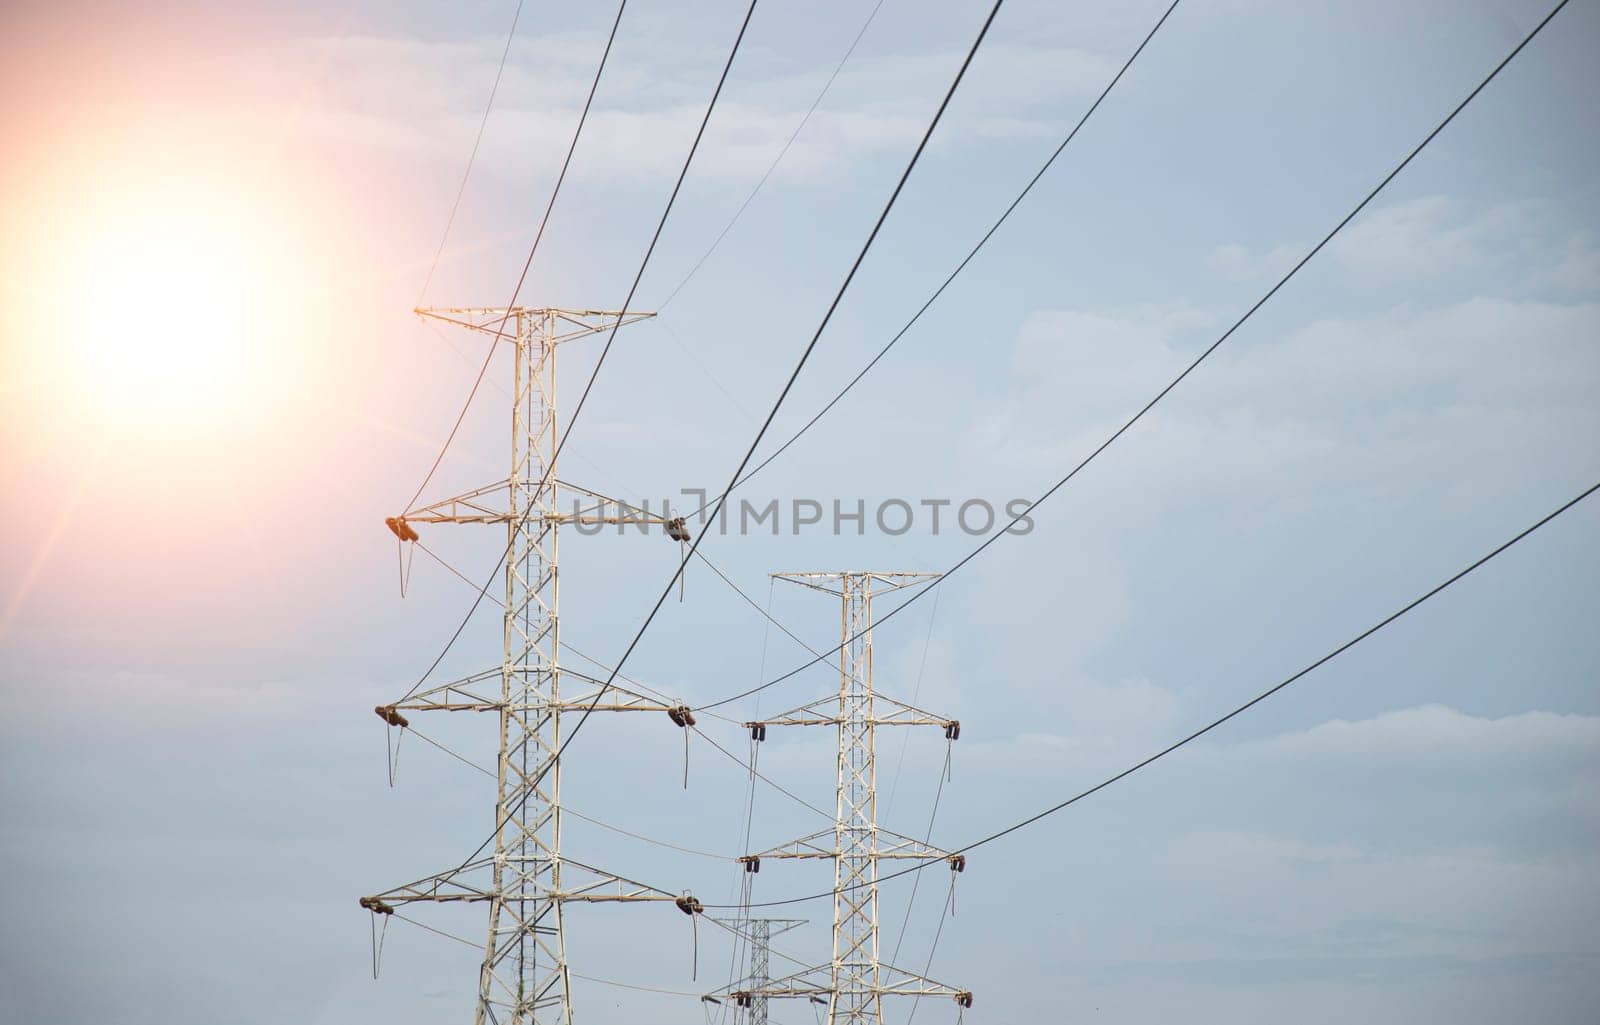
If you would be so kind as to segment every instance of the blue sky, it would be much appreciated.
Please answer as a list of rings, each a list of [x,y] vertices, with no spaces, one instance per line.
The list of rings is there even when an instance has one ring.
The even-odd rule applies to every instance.
[[[419,558],[403,601],[383,520],[411,493],[458,408],[483,350],[472,336],[440,337],[410,317],[481,114],[512,6],[321,5],[20,5],[6,15],[7,132],[29,139],[49,120],[107,134],[130,155],[171,143],[318,192],[324,278],[272,302],[294,387],[191,436],[138,439],[138,501],[64,445],[80,409],[33,404],[18,373],[5,393],[4,579],[21,581],[65,507],[76,509],[0,638],[7,902],[0,984],[18,1021],[420,1022],[471,1013],[475,953],[396,922],[375,984],[358,896],[455,864],[488,832],[492,788],[470,769],[409,741],[390,791],[373,705],[405,691],[472,598],[467,586]],[[1298,669],[1600,479],[1600,217],[1594,125],[1600,9],[1575,1],[1367,212],[1148,419],[1036,513],[1033,533],[1002,541],[877,636],[878,688],[962,720],[933,842],[952,848],[1098,781]],[[1208,1021],[1587,1022],[1596,1003],[1600,754],[1600,511],[1584,505],[1425,608],[1189,750],[971,858],[929,973],[977,992],[968,1021]],[[1012,221],[890,357],[808,436],[747,487],[751,501],[1035,497],[1150,397],[1369,190],[1545,13],[1539,4],[1186,2]],[[724,484],[833,293],[983,16],[976,4],[887,2],[773,180],[659,320],[621,333],[563,459],[562,476],[627,498]],[[787,438],[920,304],[1042,162],[1164,5],[1014,3],[1008,6],[774,429]],[[523,301],[608,308],[622,300],[733,34],[742,4],[632,4]],[[609,8],[529,2],[429,303],[500,304],[508,295],[610,21]],[[867,15],[865,4],[762,4],[635,305],[652,310],[689,271],[782,146]],[[615,716],[590,723],[572,750],[566,793],[572,808],[692,848],[739,854],[740,770],[698,744],[681,790],[682,738],[664,719]],[[693,702],[725,697],[806,657],[700,566],[630,660],[627,672]],[[729,947],[703,928],[694,980],[687,922],[671,907],[573,912],[568,945],[575,973],[694,993],[726,981]],[[619,655],[673,569],[673,545],[611,536],[563,539],[564,635],[602,660]],[[773,570],[947,567],[973,539],[917,529],[903,536],[711,536],[706,553],[763,604]],[[734,868],[572,823],[572,856],[720,903],[734,893]],[[504,476],[504,395],[487,387],[429,494],[440,496]],[[578,980],[582,1021],[702,1022],[699,1002]],[[760,765],[808,801],[831,805],[831,741],[773,734]],[[884,825],[923,830],[945,749],[932,734],[910,742]],[[772,613],[815,646],[836,643],[837,611],[820,597],[778,585]],[[752,843],[765,847],[823,824],[770,788],[757,793]],[[427,542],[476,580],[494,563],[498,538],[465,527],[430,529]],[[4,179],[8,212],[43,203],[53,149],[27,145]],[[942,877],[919,889],[899,961],[920,969],[939,917]],[[474,619],[440,678],[499,661],[493,610]],[[488,724],[448,721],[423,728],[484,764],[493,758]],[[767,712],[823,696],[837,681],[815,668],[761,696]],[[829,908],[811,903],[781,945],[823,961]],[[758,901],[826,889],[823,871],[763,871]],[[599,349],[592,341],[562,350],[565,409]],[[908,887],[885,884],[885,948],[899,931]],[[58,54],[78,35],[96,74],[76,81]],[[28,253],[7,243],[9,296],[22,298]],[[428,920],[476,940],[482,918],[447,910]],[[5,320],[7,359],[49,340]],[[917,1020],[952,1020],[953,1007],[928,1003]]]

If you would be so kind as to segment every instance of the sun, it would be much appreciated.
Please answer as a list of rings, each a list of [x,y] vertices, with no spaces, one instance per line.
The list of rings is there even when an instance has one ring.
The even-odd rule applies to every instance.
[[[258,334],[251,326],[259,317],[264,268],[252,265],[252,235],[238,219],[220,216],[221,211],[167,203],[124,211],[85,227],[75,260],[85,292],[81,299],[82,316],[70,325],[73,357],[87,394],[107,403],[117,415],[170,421],[223,412],[249,384],[247,373],[260,356]]]
[[[62,416],[86,428],[145,437],[205,436],[261,405],[284,376],[274,368],[272,336],[285,330],[294,295],[304,291],[308,259],[295,260],[292,219],[283,212],[283,199],[228,174],[167,169],[141,174],[123,173],[61,189],[61,201],[33,211],[21,336],[16,338]]]

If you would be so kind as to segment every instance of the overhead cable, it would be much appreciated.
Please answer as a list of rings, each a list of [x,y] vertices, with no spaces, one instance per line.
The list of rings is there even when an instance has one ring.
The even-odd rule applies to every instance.
[[[1010,531],[1081,472],[1149,412],[1212,355],[1340,233],[1371,201],[1421,153],[1569,2],[1561,0],[1506,57],[1501,60],[1408,154],[1250,307],[1142,407],[1046,491],[939,576],[918,589],[875,621],[881,625],[939,586]],[[723,699],[698,707],[695,711],[715,709],[781,683],[859,639],[859,632],[812,659],[765,683]]]
[[[1312,673],[1429,601],[1570,510],[1600,489],[1600,482],[1596,482],[1448,578],[1290,675],[1191,733],[1102,781],[1021,820],[953,850],[951,854],[965,854],[1033,825],[1121,781],[1211,732]],[[801,897],[750,904],[749,907],[778,907],[834,897],[836,891],[830,890]],[[927,865],[920,863],[879,878],[882,882],[919,871]],[[706,905],[709,909],[722,906]]]
[[[456,436],[484,379],[500,340],[504,337],[504,329],[524,285],[570,166],[608,60],[627,1],[621,0],[596,72],[551,194],[510,299],[494,332],[483,362],[465,401],[439,452],[413,496],[406,504],[403,514],[410,511],[437,471]]]
[[[763,424],[720,495],[710,520],[696,536],[649,613],[616,663],[618,670],[624,665],[675,588],[685,569],[716,521],[723,504],[769,428],[844,297],[922,155],[1005,1],[995,0],[959,69],[844,279],[770,410]],[[534,782],[538,782],[561,757],[566,748],[578,734],[610,685],[609,679],[598,691]],[[525,793],[517,809],[527,800]]]
[[[557,460],[589,395],[646,269],[683,184],[744,38],[758,0],[751,0],[731,50],[721,72],[715,89],[706,109],[672,191],[619,314],[611,329],[600,355],[586,382],[574,411],[529,502],[520,527],[539,505],[538,500],[552,479]],[[423,685],[458,639],[484,599],[490,587],[511,553],[517,531],[511,531],[512,538],[502,552],[494,568],[484,582],[476,598],[437,657],[407,693],[407,698]],[[464,407],[462,413],[423,484],[407,506],[408,510],[414,503],[439,465],[466,412]],[[494,334],[496,344],[503,335],[504,326],[516,298],[515,294]],[[492,344],[489,353],[474,385],[474,394],[488,367],[488,361],[496,346]],[[524,265],[523,275],[518,284],[518,292],[526,276],[528,263]],[[618,12],[618,22],[626,4],[624,0]],[[611,35],[614,40],[616,27],[614,22]],[[608,40],[607,54],[611,48]],[[533,259],[530,251],[529,264]],[[585,116],[589,109],[586,103]],[[590,101],[594,95],[591,89]]]
[[[485,133],[486,126],[493,109],[525,0],[517,1],[490,91],[464,171],[452,204],[439,242],[415,305],[421,306],[443,253],[461,203]]]

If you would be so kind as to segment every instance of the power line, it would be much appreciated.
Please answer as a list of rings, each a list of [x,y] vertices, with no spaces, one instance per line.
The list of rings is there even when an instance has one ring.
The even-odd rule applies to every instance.
[[[735,860],[728,856],[686,847],[670,842],[626,830],[594,817],[579,812],[563,805],[562,812],[599,827],[618,834],[653,845],[683,853],[724,862]]]
[[[940,767],[939,779],[923,842],[926,846],[930,844],[935,821],[942,797],[943,788],[948,776],[951,763],[951,749],[947,746],[946,758]],[[905,913],[889,963],[897,964],[900,950],[904,940],[922,876],[918,875],[913,881],[913,888],[907,900]],[[927,968],[923,974],[927,974]]]
[[[735,40],[719,77],[714,91],[706,109],[663,212],[625,300],[613,325],[598,359],[586,382],[566,430],[562,433],[542,478],[530,497],[523,521],[538,507],[538,500],[550,483],[560,454],[564,448],[610,350],[614,340],[665,226],[725,84],[735,58],[738,53],[758,0],[751,0]],[[492,572],[485,580],[476,598],[440,653],[422,676],[407,693],[408,697],[421,687],[456,642],[481,603],[512,550],[512,542],[508,542]],[[467,402],[468,406],[482,381],[505,325],[532,260],[532,251],[525,265],[515,293],[494,333],[493,341]],[[407,505],[408,512],[433,475],[455,435],[466,412],[465,405],[462,412],[422,485]],[[607,56],[627,0],[623,0],[612,28],[612,33],[606,49]],[[585,119],[590,105],[586,103],[583,114]],[[564,180],[567,165],[563,164],[562,176]],[[591,102],[595,91],[592,87],[589,98]],[[544,226],[542,221],[540,231],[541,238]],[[596,88],[599,80],[598,73],[595,82]],[[569,148],[568,159],[570,163],[571,152]],[[574,147],[578,138],[574,135]],[[584,719],[589,714],[586,709]],[[555,198],[552,194],[552,206]],[[513,538],[517,531],[512,531]]]
[[[597,984],[618,988],[665,995],[698,998],[701,994],[684,991],[642,986],[588,975],[568,970],[568,974],[573,977]],[[482,944],[427,924],[396,911],[391,913],[393,917],[431,933],[478,950],[482,950]]]
[[[1432,599],[1570,510],[1600,489],[1598,481],[1443,581],[1292,674],[1192,733],[1106,779],[1022,820],[954,850],[952,854],[967,853],[1025,828],[1113,785],[1216,729],[1310,674]],[[802,897],[752,904],[748,907],[777,907],[834,897],[833,890]],[[884,881],[919,871],[926,866],[920,863],[882,877]]]
[[[1192,733],[1108,778],[1050,807],[950,852],[954,854],[964,854],[1008,836],[1063,810],[1115,784],[1216,729],[1310,674],[1384,629],[1456,584],[1569,511],[1600,490],[1600,482],[1596,482],[1448,578],[1294,673]],[[708,909],[747,911],[756,908],[786,906],[835,897],[837,890],[829,890],[805,896],[765,902],[747,902],[737,905],[702,905]],[[880,878],[882,882],[921,871],[928,863],[918,863]]]
[[[996,0],[922,137],[812,337],[806,346],[753,441],[719,497],[711,520],[699,532],[642,624],[617,662],[618,671],[625,664],[676,586],[687,565],[709,532],[728,495],[762,440],[854,279],[973,61],[1005,0]],[[578,734],[611,684],[610,679],[597,692],[571,731],[556,750],[539,778],[559,761],[565,749]]]
[[[798,636],[770,613],[769,609],[764,608],[751,597],[702,553],[697,551],[693,553],[742,599],[753,608],[771,625],[775,626],[787,636],[808,651],[815,655],[820,654],[812,646]]]
[[[922,975],[926,977],[931,967],[942,933],[943,926],[949,916],[954,904],[956,876],[952,873],[950,881],[950,887],[931,943],[927,960]],[[922,994],[914,995],[912,1006],[907,1019],[907,1025],[912,1025]]]
[[[750,852],[757,784],[756,766],[758,761],[760,745],[752,735],[749,745],[749,774],[747,794],[742,804],[739,849],[741,855]],[[731,988],[737,979],[745,937],[744,928],[735,931],[735,942],[731,944],[727,988]],[[740,904],[748,904],[753,894],[754,876],[744,871],[742,864],[736,874],[732,891],[740,894]],[[767,617],[763,628],[761,650],[756,677],[758,681],[764,676],[773,619]],[[765,609],[769,616],[775,592],[776,577],[769,577],[769,592]],[[750,918],[748,911],[741,911],[738,918],[747,924]],[[727,1004],[723,1004],[723,1012],[718,1017],[719,1023],[726,1019]],[[758,698],[755,707],[759,715],[760,702]],[[735,1018],[743,1017],[736,1012]]]
[[[766,783],[780,793],[808,809],[829,820],[834,819],[834,814],[819,807],[805,800],[756,770],[754,763],[745,763],[697,726],[689,728],[728,758],[745,770],[754,778]],[[745,837],[748,842],[748,829]]]
[[[1230,326],[1139,410],[1039,497],[1031,502],[1004,527],[994,533],[928,584],[918,589],[879,619],[877,623],[885,622],[939,586],[1011,530],[1075,477],[1160,402],[1231,337],[1362,211],[1499,74],[1566,5],[1568,0],[1561,1],[1461,101],[1320,240]],[[714,709],[785,681],[841,649],[856,638],[851,637],[816,658],[756,687],[694,709],[698,711]]]
[[[938,610],[941,592],[935,592],[917,675],[910,702],[915,707],[918,703],[919,699]],[[886,818],[891,817],[900,779],[909,745],[909,730],[902,739],[902,744],[894,775],[892,780],[885,814]],[[892,956],[890,962],[895,962],[896,958]]]
[[[495,575],[510,556],[517,535],[538,506],[539,497],[552,480],[559,455],[603,364],[669,216],[746,34],[758,0],[751,0],[690,148],[634,280],[599,358],[587,381],[567,430],[558,441],[543,475],[528,502],[527,510],[511,532],[512,537],[496,564]],[[466,857],[455,871],[463,871],[498,837],[506,824],[522,813],[530,795],[538,792],[539,785],[557,763],[571,738],[590,716],[604,694],[610,690],[621,669],[623,661],[619,659],[584,710],[574,730],[559,745],[533,779],[529,780],[523,775],[526,784],[514,806],[497,815],[497,821],[493,831]],[[456,637],[482,600],[493,580],[493,574],[485,582],[461,626],[456,630]],[[655,608],[660,608],[671,588],[670,584]],[[627,651],[632,651],[643,631],[642,627]],[[681,563],[673,581],[682,575]],[[419,682],[407,696],[421,686]],[[543,530],[551,529],[546,523]]]
[[[495,773],[415,729],[413,726],[402,727],[402,733],[409,732],[421,740],[472,769],[492,779],[497,778]]]
[[[560,454],[572,432],[624,319],[668,220],[726,82],[755,10],[758,0],[751,1],[706,110],[635,277],[593,369],[581,392],[571,417],[554,450],[544,479],[534,493],[535,502],[548,483]]]
[[[421,541],[412,543],[437,564],[458,580],[473,588],[478,587],[457,568]],[[678,700],[662,691],[620,672],[616,677],[634,688],[667,702]],[[605,673],[614,669],[563,639],[558,642],[562,648]],[[701,555],[702,560],[748,602],[750,597]],[[770,615],[770,611],[762,610],[770,624],[776,624],[799,643],[811,650],[806,644]],[[741,725],[739,721],[712,711],[706,713],[711,717],[733,725]],[[487,595],[487,600],[498,607],[504,608],[504,602]],[[481,767],[471,764],[482,771]]]
[[[734,860],[728,856],[686,847],[667,841],[621,828],[598,818],[584,814],[568,806],[563,806],[562,812],[606,830],[653,845],[683,853],[726,862]],[[492,779],[497,778],[495,773],[417,730],[412,725],[403,729],[433,747],[470,768]]]
[[[524,4],[523,0],[518,0],[499,61],[492,85],[470,154],[436,250],[418,297],[416,306],[421,306],[441,258],[460,205],[485,133],[485,129],[492,111]]]
[[[885,1],[877,0],[858,32],[792,133],[754,187],[710,245],[681,280],[655,308],[663,312],[715,251],[742,216],[786,156],[855,51]],[[737,400],[729,395],[737,407]]]
[[[1182,0],[1173,0],[1137,47],[1071,130],[1019,193],[967,254],[913,315],[855,376],[797,431],[747,473],[738,479],[734,487],[741,487],[779,457],[806,433],[870,372],[885,355],[906,335],[985,246],[1043,177],[1120,81]],[[710,505],[705,502],[693,515],[702,515]]]
[[[438,469],[455,438],[485,376],[499,342],[504,336],[504,327],[526,280],[572,160],[610,54],[627,0],[621,0],[599,64],[555,184],[531,246],[504,314],[493,333],[491,342],[481,367],[458,416],[432,465],[413,496],[406,504],[404,512],[410,511]]]

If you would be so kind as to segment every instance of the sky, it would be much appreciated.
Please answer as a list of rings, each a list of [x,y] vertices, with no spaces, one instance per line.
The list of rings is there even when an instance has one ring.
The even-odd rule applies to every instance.
[[[402,695],[441,650],[476,589],[422,556],[402,597],[391,517],[420,483],[473,383],[483,339],[420,322],[413,307],[505,304],[550,192],[615,8],[527,0],[456,216],[442,238],[513,18],[513,3],[20,3],[0,10],[0,523],[0,869],[12,880],[0,926],[0,1007],[16,1022],[403,1023],[467,1018],[479,954],[404,921],[390,924],[375,982],[368,917],[355,899],[460,863],[492,826],[493,784],[440,750],[407,738],[390,788],[377,705]],[[937,730],[879,744],[881,823],[953,849],[1052,805],[1163,748],[1325,654],[1600,480],[1599,6],[1575,0],[1346,230],[1156,408],[1030,518],[875,633],[876,688],[962,722],[947,783]],[[1590,499],[1389,628],[1178,753],[971,856],[949,907],[946,872],[883,884],[883,956],[976,994],[966,1022],[1093,1021],[1588,1022],[1600,997],[1600,499]],[[852,393],[736,496],[785,510],[780,528],[710,533],[702,551],[758,604],[813,649],[838,643],[837,605],[768,574],[815,569],[946,570],[979,542],[947,519],[962,502],[1035,499],[1167,384],[1353,207],[1546,13],[1540,3],[1186,1],[984,252]],[[762,2],[633,302],[658,317],[620,332],[561,458],[561,477],[610,495],[693,508],[684,490],[723,487],[821,319],[983,19],[983,4],[886,0],[782,161],[717,247],[692,271],[776,158],[868,18],[870,4]],[[764,455],[804,424],[928,298],[1068,132],[1166,5],[1008,3],[761,448]],[[623,302],[743,14],[744,4],[632,2],[521,301],[611,309]],[[657,715],[596,715],[563,759],[570,808],[681,852],[568,817],[568,855],[718,905],[736,898],[747,776],[733,760]],[[578,1021],[705,1023],[700,994],[738,974],[729,938],[662,905],[574,909],[567,932]],[[697,706],[771,680],[811,656],[698,562],[627,661],[627,674]],[[566,534],[561,545],[563,637],[602,662],[620,656],[677,565],[661,535]],[[509,362],[501,352],[425,497],[440,498],[505,477]],[[760,770],[807,802],[832,807],[834,746],[821,732],[771,730]],[[898,498],[920,512],[906,533],[793,525],[794,501],[872,509]],[[751,811],[752,848],[823,829],[827,819],[763,784]],[[434,525],[424,543],[477,584],[504,546],[494,529]],[[829,695],[838,674],[820,665],[722,710],[735,723]],[[827,960],[831,907],[817,900],[770,910],[809,922],[775,943],[774,966]],[[500,623],[486,605],[438,666],[439,682],[499,664]],[[482,766],[494,760],[493,724],[438,715],[418,729]],[[754,883],[757,902],[826,891],[827,867],[770,864]],[[559,410],[571,411],[602,342],[561,348]],[[417,921],[481,943],[481,908],[419,908]],[[957,1020],[951,1003],[890,1004],[888,1022]],[[744,731],[706,716],[705,734],[745,757]],[[805,1005],[773,1005],[775,1022],[807,1022]]]

